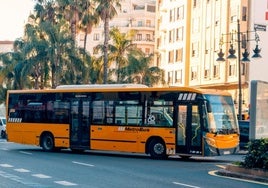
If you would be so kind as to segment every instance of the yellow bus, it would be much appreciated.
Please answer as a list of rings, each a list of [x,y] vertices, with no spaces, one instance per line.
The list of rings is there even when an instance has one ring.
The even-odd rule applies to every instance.
[[[56,89],[42,90],[9,90],[7,96],[7,141],[24,144],[41,146],[46,151],[52,151],[58,149],[70,149],[74,151],[95,150],[116,151],[148,154],[153,158],[161,159],[171,155],[178,155],[184,157],[197,156],[207,156],[229,154],[235,153],[239,148],[239,129],[233,101],[230,94],[223,92],[196,89],[184,87],[156,88],[145,87],[141,85],[82,85],[78,86],[61,86]]]

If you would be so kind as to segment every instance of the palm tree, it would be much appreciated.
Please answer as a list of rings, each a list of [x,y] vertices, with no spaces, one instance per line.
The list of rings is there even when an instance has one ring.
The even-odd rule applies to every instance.
[[[86,50],[87,38],[88,34],[92,32],[92,29],[94,25],[98,24],[99,20],[99,18],[95,10],[95,8],[92,3],[89,2],[89,0],[84,0],[85,2],[80,6],[82,6],[81,9],[84,10],[82,13],[80,21],[79,28],[85,34],[84,39],[84,44],[83,46],[85,52]]]
[[[132,43],[132,40],[131,40],[134,35],[134,31],[131,31],[127,33],[120,33],[120,30],[117,28],[113,28],[110,32],[111,39],[113,40],[113,41],[110,48],[110,56],[112,61],[115,61],[116,65],[117,65],[115,70],[117,73],[117,83],[119,83],[123,82],[123,80],[121,76],[122,74],[122,68],[123,68],[128,65],[128,63],[127,54],[131,51],[135,50],[136,49],[136,45]]]
[[[160,84],[164,83],[163,72],[163,70],[156,66],[150,66],[152,62],[153,58],[153,54],[146,55],[144,52],[140,51],[138,53],[136,52],[129,53],[128,59],[129,63],[129,64],[124,71],[125,75],[129,75],[127,80],[131,83],[146,84],[144,85],[152,86],[160,83]]]
[[[23,89],[29,84],[29,80],[27,76],[23,74],[22,69],[24,65],[26,57],[22,50],[24,46],[24,41],[19,39],[14,42],[14,52],[9,52],[0,54],[0,59],[3,64],[3,65],[0,70],[0,83],[3,87],[4,84],[6,89]]]
[[[98,4],[96,10],[96,11],[104,23],[104,40],[103,51],[104,69],[104,74],[103,83],[105,84],[107,83],[108,73],[107,71],[108,67],[108,49],[109,31],[109,21],[117,14],[116,7],[122,8],[121,7],[120,0],[93,0]]]
[[[60,13],[70,24],[70,29],[73,42],[74,40],[75,42],[78,25],[78,21],[79,22],[82,10],[81,11],[80,2],[81,4],[85,1],[77,0],[57,0],[58,8]]]
[[[85,63],[88,63],[89,58],[87,53],[83,51],[76,47],[75,41],[73,38],[73,33],[70,32],[69,24],[61,14],[56,11],[66,5],[64,3],[72,9],[78,10],[74,6],[78,3],[75,1],[60,1],[60,5],[62,5],[58,7],[54,4],[49,3],[40,5],[37,14],[40,17],[36,17],[35,20],[41,32],[37,35],[40,36],[40,41],[44,40],[48,42],[46,50],[46,55],[51,71],[52,89],[62,83],[68,84],[75,83],[84,83],[84,77],[86,70]],[[53,9],[57,12],[52,14],[45,11]],[[84,57],[87,62],[82,61]]]
[[[3,62],[4,66],[0,68],[0,83],[6,85],[6,88],[18,89],[31,88],[39,89],[40,88],[49,87],[48,81],[50,81],[53,88],[62,83],[89,83],[89,75],[87,70],[91,63],[90,55],[83,50],[76,47],[75,43],[72,39],[68,22],[59,13],[57,3],[53,1],[38,0],[35,6],[35,14],[31,14],[29,17],[30,21],[25,27],[25,35],[23,39],[16,40],[14,44],[14,52],[3,54],[0,55],[0,60]]]

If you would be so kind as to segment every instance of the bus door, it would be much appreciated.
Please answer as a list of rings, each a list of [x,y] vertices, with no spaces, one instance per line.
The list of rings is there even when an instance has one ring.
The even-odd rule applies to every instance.
[[[199,108],[197,104],[185,104],[181,105],[178,105],[178,112],[177,133],[177,147],[176,152],[180,154],[193,155],[201,155],[202,153],[202,142],[200,118]]]
[[[70,144],[71,148],[84,149],[89,149],[89,139],[90,113],[89,114],[90,107],[90,101],[83,99],[73,99],[75,100],[71,100],[71,105],[70,124],[71,128],[70,137]]]

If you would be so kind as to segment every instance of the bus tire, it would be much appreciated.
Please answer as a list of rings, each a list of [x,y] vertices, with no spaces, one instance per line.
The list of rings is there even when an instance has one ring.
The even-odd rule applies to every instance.
[[[163,159],[167,158],[166,152],[166,148],[165,144],[162,140],[158,139],[154,139],[150,141],[149,146],[149,153],[151,157],[151,158],[156,159]]]
[[[42,147],[44,151],[53,151],[55,147],[54,144],[54,138],[52,134],[51,133],[47,133],[43,135],[41,141],[41,147]]]

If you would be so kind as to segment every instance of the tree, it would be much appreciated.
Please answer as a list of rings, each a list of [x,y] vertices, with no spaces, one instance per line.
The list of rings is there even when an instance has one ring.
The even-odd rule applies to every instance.
[[[77,29],[78,27],[78,23],[80,19],[81,14],[82,11],[80,5],[85,1],[83,0],[57,0],[58,7],[59,13],[60,14],[70,23],[70,27],[71,37],[74,42],[76,38]]]
[[[91,4],[89,0],[85,0],[85,1],[82,5],[81,9],[84,10],[82,13],[79,25],[79,29],[85,34],[84,39],[84,46],[83,44],[84,51],[86,51],[87,37],[90,32],[91,34],[92,28],[92,27],[98,23],[99,23],[99,18],[95,10],[95,8],[92,3]]]
[[[97,14],[99,15],[101,19],[104,23],[104,38],[103,53],[104,59],[103,57],[104,63],[103,69],[104,73],[103,82],[105,84],[107,83],[108,73],[108,49],[109,31],[109,21],[117,14],[116,7],[120,7],[121,8],[120,0],[96,0],[94,1],[98,4],[96,10]]]
[[[2,86],[5,86],[2,88],[9,89],[23,89],[29,85],[29,80],[27,76],[23,75],[22,68],[25,62],[26,57],[22,50],[24,46],[24,41],[22,40],[16,40],[14,43],[14,51],[0,54],[0,59],[3,64],[3,66],[1,66],[0,73],[0,82]]]
[[[129,83],[133,83],[144,84],[150,86],[161,83],[164,83],[163,72],[163,70],[156,66],[150,66],[152,62],[153,58],[153,54],[146,55],[144,52],[140,51],[139,52],[135,52],[129,53],[128,58],[129,64],[124,71],[125,75],[129,75],[128,78]]]
[[[77,83],[84,83],[84,77],[86,71],[86,64],[87,62],[82,60],[90,60],[89,55],[84,51],[76,47],[75,40],[73,40],[73,33],[70,33],[69,25],[73,23],[67,22],[66,17],[67,16],[63,16],[61,11],[57,11],[63,8],[63,2],[60,1],[60,5],[51,3],[51,2],[41,4],[37,4],[35,9],[37,12],[35,18],[33,15],[34,24],[28,24],[31,25],[36,26],[36,30],[39,31],[39,34],[35,34],[40,38],[39,42],[43,41],[47,41],[46,53],[45,55],[51,71],[52,88],[56,87],[62,83],[66,84]],[[66,1],[66,6],[69,6],[73,9],[78,10],[78,8],[73,7],[78,3],[71,1]],[[28,34],[28,39],[32,39],[32,36]],[[87,79],[89,77],[85,77]]]
[[[58,15],[57,7],[54,1],[43,1],[39,0],[35,7],[35,12],[28,17],[30,21],[25,27],[25,35],[23,39],[16,40],[14,44],[14,52],[3,54],[0,57],[4,64],[4,66],[0,68],[1,73],[0,80],[2,84],[5,83],[6,87],[10,89],[18,89],[33,88],[38,89],[51,86],[54,88],[60,84],[89,83],[89,75],[87,70],[90,65],[91,61],[90,55],[83,50],[84,49],[77,48],[71,37],[68,22],[59,13]],[[47,81],[52,81],[50,86]]]
[[[121,83],[123,82],[122,73],[123,68],[127,66],[128,64],[127,54],[132,51],[136,49],[136,45],[132,43],[132,40],[131,40],[134,34],[134,31],[131,31],[127,33],[120,33],[120,30],[117,28],[113,28],[110,32],[111,39],[113,40],[112,45],[111,43],[110,51],[111,55],[109,56],[111,57],[110,59],[116,63],[116,67],[115,71],[117,75],[117,83]]]

